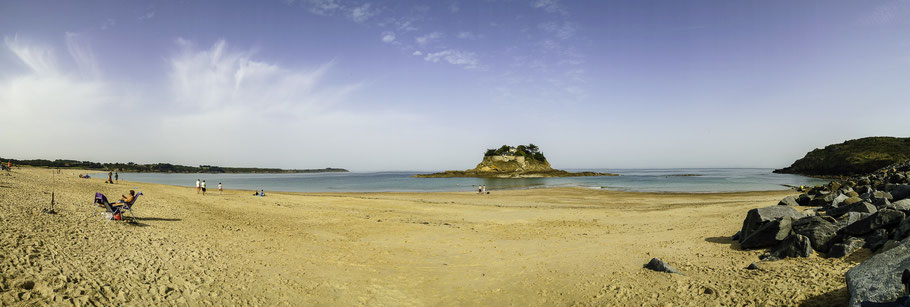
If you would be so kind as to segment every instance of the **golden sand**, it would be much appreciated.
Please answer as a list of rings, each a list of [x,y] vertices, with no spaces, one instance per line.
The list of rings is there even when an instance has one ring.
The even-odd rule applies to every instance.
[[[745,270],[762,251],[741,251],[729,237],[738,231],[746,212],[751,208],[774,205],[791,191],[707,194],[633,193],[574,188],[493,191],[489,196],[472,193],[276,193],[254,198],[251,191],[226,190],[222,196],[213,191],[202,197],[192,188],[130,182],[104,184],[102,179],[79,179],[71,169],[58,176],[43,168],[15,169],[10,177],[0,172],[0,306],[60,303],[82,305],[393,305],[429,306],[444,305],[689,305],[840,305],[848,302],[843,274],[860,259],[827,259],[816,256],[760,264],[763,270]],[[90,215],[95,191],[116,199],[134,186],[144,193],[133,209],[140,218],[139,224],[103,221]],[[685,275],[652,272],[641,267],[655,256],[680,269]],[[49,203],[54,191],[58,215],[41,213]]]

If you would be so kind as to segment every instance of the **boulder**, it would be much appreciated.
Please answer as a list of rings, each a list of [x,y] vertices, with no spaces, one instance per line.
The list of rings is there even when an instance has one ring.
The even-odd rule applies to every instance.
[[[845,241],[840,243],[834,244],[830,247],[827,257],[832,258],[841,258],[849,255],[861,248],[865,245],[865,241],[861,238],[849,237]]]
[[[749,249],[775,246],[781,241],[785,239],[790,235],[792,227],[792,219],[789,217],[785,217],[778,220],[774,220],[764,224],[761,228],[752,232],[740,242],[743,249]],[[781,206],[781,208],[791,208],[787,207]]]
[[[858,236],[867,234],[877,229],[884,228],[897,225],[905,218],[905,214],[900,211],[888,209],[883,209],[865,218],[848,225],[841,230],[847,235]]]
[[[888,241],[884,243],[882,247],[876,252],[881,253],[882,253],[887,251],[899,245],[900,243],[899,241],[893,240],[888,240]]]
[[[664,262],[657,258],[652,258],[648,263],[644,265],[644,268],[650,269],[655,271],[671,273],[682,274],[681,272],[674,267]]]
[[[910,209],[910,199],[903,199],[898,201],[892,202],[890,207],[893,209],[905,212],[906,214]]]
[[[894,230],[892,234],[892,239],[897,240],[902,240],[910,236],[910,217],[900,222],[900,224]]]
[[[846,275],[847,287],[850,293],[850,306],[858,306],[864,302],[884,303],[893,302],[904,295],[904,288],[901,279],[902,271],[910,267],[910,243],[906,240],[885,252],[873,256],[869,259],[849,270]]]
[[[890,201],[888,199],[884,198],[876,198],[872,200],[872,203],[876,208],[881,209],[885,208],[891,205]]]
[[[873,213],[877,212],[877,208],[871,204],[867,202],[859,202],[854,204],[846,205],[846,204],[839,207],[833,207],[826,210],[825,213],[830,216],[835,217],[839,217],[844,214],[848,212],[869,213]]]
[[[871,213],[848,212],[846,214],[840,217],[837,223],[838,227],[841,228],[845,227],[855,222],[865,218],[871,215]]]
[[[799,204],[796,196],[791,195],[784,198],[778,203],[778,205],[789,206],[799,206]]]
[[[862,199],[857,196],[851,196],[842,202],[841,205],[851,205],[855,203],[862,202]]]
[[[753,262],[749,266],[748,265],[746,269],[751,270],[757,270],[761,268],[756,264],[758,263]]]
[[[772,206],[768,207],[751,209],[744,220],[739,239],[741,243],[753,233],[766,224],[772,221],[781,219],[785,217],[789,217],[794,219],[798,219],[802,217],[800,213],[791,207],[787,206]]]
[[[833,199],[831,203],[833,207],[834,206],[838,206],[842,203],[849,198],[849,197],[843,194],[839,194],[838,196]]]
[[[797,198],[797,201],[800,206],[806,206],[810,205],[811,199],[811,198],[808,194],[802,193],[804,194],[800,194]]]
[[[789,236],[767,254],[761,257],[762,260],[777,260],[792,257],[809,257],[813,252],[810,240],[805,236],[797,234]]]
[[[889,191],[892,195],[892,200],[901,200],[910,198],[910,185],[907,185],[888,185]]]
[[[818,251],[824,252],[828,243],[836,234],[839,228],[833,223],[819,216],[810,216],[794,221],[792,225],[793,232],[806,237],[810,240],[812,248]]]
[[[831,203],[828,201],[823,196],[819,195],[815,197],[809,202],[809,206],[815,206],[822,207],[827,206]]]
[[[888,240],[888,232],[884,229],[877,229],[870,234],[865,236],[864,239],[866,242],[864,247],[869,249],[873,251],[876,251],[884,245]]]

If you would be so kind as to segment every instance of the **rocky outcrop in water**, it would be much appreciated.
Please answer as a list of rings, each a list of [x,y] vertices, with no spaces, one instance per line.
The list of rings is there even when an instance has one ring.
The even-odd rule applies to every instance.
[[[547,177],[568,177],[591,176],[618,176],[614,174],[593,172],[579,172],[575,173],[562,170],[553,169],[542,153],[538,150],[537,146],[532,144],[513,147],[504,145],[498,149],[489,149],[482,160],[475,168],[462,171],[451,170],[439,173],[414,175],[415,177],[426,178],[467,177],[502,178],[524,178]]]

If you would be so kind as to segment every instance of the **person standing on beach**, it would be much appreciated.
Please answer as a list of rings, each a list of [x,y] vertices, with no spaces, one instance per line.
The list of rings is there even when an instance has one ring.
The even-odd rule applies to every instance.
[[[206,183],[204,179],[201,184],[201,189],[203,197],[204,196],[206,191]]]
[[[219,194],[222,194],[223,192],[222,183],[219,182],[218,185]]]
[[[198,194],[200,193],[201,189],[201,183],[200,179],[197,179],[196,183],[197,193]]]
[[[108,183],[114,184],[113,183],[112,176],[113,174],[110,170],[109,173],[109,178],[107,182]]]
[[[478,194],[481,194],[482,192],[482,185],[480,185],[476,186],[478,187]]]
[[[486,191],[486,187],[487,186],[483,185],[481,190],[481,194],[484,194]]]
[[[115,182],[116,180],[119,184],[119,174],[120,173],[116,172],[115,171],[114,176]]]

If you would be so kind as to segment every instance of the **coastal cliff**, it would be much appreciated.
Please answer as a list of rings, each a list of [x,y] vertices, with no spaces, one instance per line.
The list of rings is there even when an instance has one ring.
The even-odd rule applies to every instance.
[[[821,149],[812,150],[804,157],[794,162],[791,166],[773,171],[777,173],[783,173],[813,176],[849,176],[867,174],[886,166],[900,162],[910,160],[910,138],[886,137],[867,137],[848,141],[838,144],[829,145]]]
[[[553,169],[537,146],[531,144],[514,147],[504,145],[498,149],[488,149],[482,161],[475,168],[462,171],[451,170],[440,173],[415,175],[415,177],[426,178],[469,177],[498,178],[521,178],[554,177],[601,176],[617,176],[616,174],[589,172],[580,172],[576,173]]]

